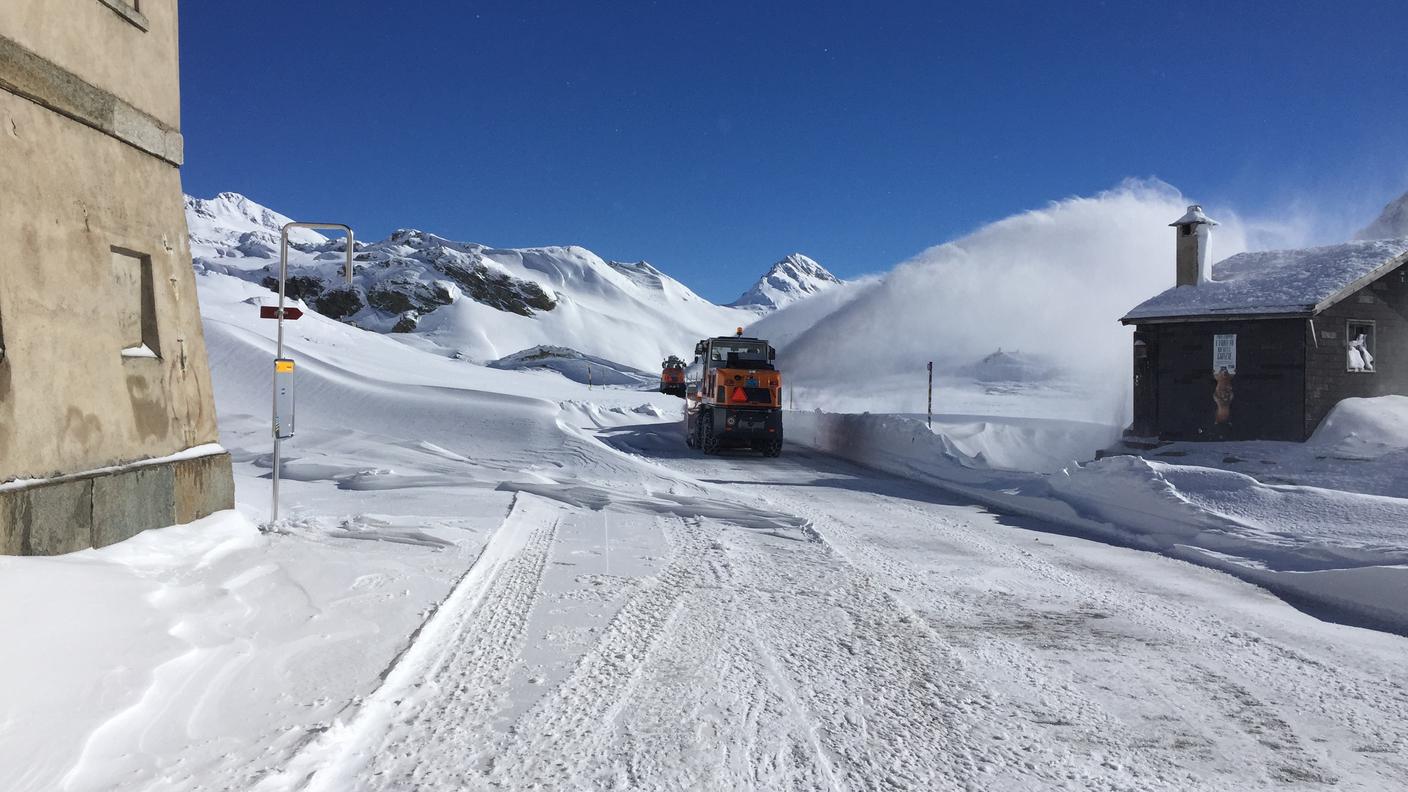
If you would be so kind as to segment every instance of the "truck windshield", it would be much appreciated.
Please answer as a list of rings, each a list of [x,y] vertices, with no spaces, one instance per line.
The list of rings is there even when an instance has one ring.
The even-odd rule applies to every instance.
[[[716,341],[711,344],[710,349],[711,362],[715,365],[729,366],[759,367],[768,364],[768,352],[766,342],[758,341]]]

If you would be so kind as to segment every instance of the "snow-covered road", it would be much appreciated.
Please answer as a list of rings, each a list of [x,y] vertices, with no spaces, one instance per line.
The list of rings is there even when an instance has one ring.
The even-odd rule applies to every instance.
[[[318,789],[1110,789],[1395,788],[1408,773],[1408,674],[1402,638],[1316,622],[1251,585],[1176,560],[1071,538],[951,500],[929,488],[797,449],[776,461],[746,455],[703,458],[685,450],[668,423],[605,430],[600,437],[648,471],[646,489],[672,482],[652,497],[624,483],[517,484],[514,505],[478,560],[383,685],[347,724],[322,736],[265,786]]]

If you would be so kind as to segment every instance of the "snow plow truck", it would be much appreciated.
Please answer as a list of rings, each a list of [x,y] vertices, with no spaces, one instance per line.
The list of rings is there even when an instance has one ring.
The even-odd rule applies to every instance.
[[[677,396],[683,398],[686,392],[685,377],[685,362],[675,355],[670,355],[662,364],[662,370],[660,378],[659,391],[664,394]]]
[[[740,327],[735,335],[701,340],[696,344],[694,362],[685,370],[686,396],[684,428],[687,445],[712,455],[725,448],[743,448],[755,450],[772,457],[780,456],[783,444],[783,432],[781,408],[781,376],[774,366],[775,350],[764,340],[744,336]]]

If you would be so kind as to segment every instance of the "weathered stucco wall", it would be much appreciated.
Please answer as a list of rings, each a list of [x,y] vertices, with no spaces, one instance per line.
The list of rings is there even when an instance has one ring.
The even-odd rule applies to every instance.
[[[0,484],[0,526],[0,553],[51,554],[110,544],[150,528],[193,520],[234,503],[229,459],[219,446],[210,379],[190,257],[179,170],[181,151],[175,0],[5,0],[0,5],[0,316]],[[163,459],[202,445],[198,455]]]
[[[0,366],[0,481],[16,477],[42,477],[159,456],[217,440],[209,374],[192,272],[178,169],[114,138],[0,90],[0,239],[5,240],[6,255],[0,258],[0,310],[5,354]],[[155,323],[156,358],[124,357],[123,316],[131,307],[113,295],[122,274],[114,262],[114,248],[150,258],[150,317]]]
[[[180,111],[177,0],[140,0],[140,19],[147,25],[145,30],[102,0],[3,0],[0,4],[0,33],[89,83],[111,93],[174,128],[179,128]],[[130,0],[112,0],[112,6],[131,6]]]

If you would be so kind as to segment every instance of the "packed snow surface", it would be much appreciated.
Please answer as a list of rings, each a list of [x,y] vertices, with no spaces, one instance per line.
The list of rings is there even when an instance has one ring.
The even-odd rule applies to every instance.
[[[1213,264],[1212,281],[1194,286],[1173,287],[1138,305],[1125,316],[1127,320],[1218,314],[1309,314],[1357,280],[1402,263],[1404,253],[1408,251],[1408,237],[1399,239],[1359,241],[1309,249],[1244,252]]]

